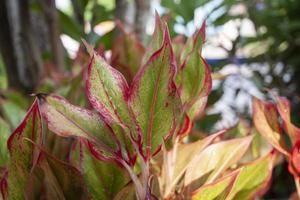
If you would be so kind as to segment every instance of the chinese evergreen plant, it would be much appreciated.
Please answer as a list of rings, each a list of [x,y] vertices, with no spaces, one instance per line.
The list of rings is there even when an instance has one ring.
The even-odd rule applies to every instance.
[[[212,84],[210,68],[200,54],[205,38],[205,25],[192,37],[185,42],[171,41],[167,26],[156,15],[156,25],[152,40],[146,50],[135,38],[133,34],[123,34],[112,48],[111,60],[97,53],[87,43],[86,46],[91,57],[85,75],[85,92],[92,109],[82,108],[71,104],[63,97],[52,94],[37,94],[34,102],[22,122],[9,138],[7,142],[9,160],[1,174],[1,189],[2,199],[136,199],[201,199],[205,200],[216,199],[251,199],[261,196],[268,189],[274,164],[278,154],[274,150],[262,155],[253,155],[249,149],[253,148],[252,141],[254,136],[247,132],[245,136],[226,140],[228,131],[224,130],[193,142],[189,142],[189,135],[193,130],[193,124],[203,113]],[[291,137],[296,149],[291,153],[284,145],[276,131],[279,127],[275,109],[254,99],[254,120],[257,130],[273,144],[275,148],[286,155],[290,162],[290,170],[297,178],[299,174],[298,159],[298,146],[296,130],[290,123],[289,117],[286,112],[280,109],[287,103],[279,104],[279,111],[284,121],[284,126]],[[73,138],[64,147],[67,152],[67,159],[58,159],[49,149],[48,136],[54,133],[60,137]]]

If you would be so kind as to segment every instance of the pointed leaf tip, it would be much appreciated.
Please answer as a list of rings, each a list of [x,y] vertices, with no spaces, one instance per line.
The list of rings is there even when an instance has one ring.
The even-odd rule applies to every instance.
[[[88,44],[88,42],[83,38],[81,38],[81,40],[86,48],[87,51],[91,57],[94,55],[94,47],[92,45]]]
[[[130,119],[127,102],[129,90],[129,87],[127,82],[123,75],[117,70],[108,64],[101,56],[95,55],[92,60],[88,68],[88,77],[86,83],[86,93],[89,100],[91,104],[103,117],[107,123],[113,122],[117,122],[125,126],[127,124],[131,121]]]

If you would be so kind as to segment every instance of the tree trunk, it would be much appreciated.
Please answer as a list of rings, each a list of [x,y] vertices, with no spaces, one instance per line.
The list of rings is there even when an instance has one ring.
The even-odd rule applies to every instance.
[[[135,15],[136,9],[135,11],[135,6],[134,1],[130,0],[116,0],[115,17],[117,20],[121,21],[126,31],[130,32],[134,31]]]
[[[148,20],[151,15],[151,1],[149,0],[116,0],[115,18],[121,21],[123,25],[123,26],[127,32],[134,32],[142,42],[145,42],[146,38],[146,27],[148,23]]]
[[[141,41],[145,42],[146,40],[146,29],[148,22],[148,20],[151,15],[151,4],[150,0],[135,0],[136,7],[135,22],[135,32]]]
[[[41,5],[44,16],[47,23],[47,27],[49,34],[48,33],[50,43],[52,60],[56,71],[62,71],[64,68],[64,61],[65,53],[64,48],[60,39],[59,17],[55,4],[55,0],[39,0],[40,5]]]
[[[30,20],[31,18],[29,9],[29,4],[28,0],[0,0],[0,22],[2,30],[0,33],[0,49],[2,54],[3,60],[5,64],[9,82],[9,86],[19,89],[24,92],[32,92],[35,88],[39,79],[42,69],[42,62],[41,57],[33,37],[31,24]]]

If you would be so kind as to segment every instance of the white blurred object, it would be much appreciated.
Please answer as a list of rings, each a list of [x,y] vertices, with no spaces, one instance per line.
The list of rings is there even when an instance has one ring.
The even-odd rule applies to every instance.
[[[115,23],[112,21],[106,21],[102,22],[96,25],[93,29],[95,33],[101,36],[106,34],[107,33],[111,31],[115,28]]]
[[[69,55],[71,58],[75,58],[80,46],[79,42],[73,39],[67,35],[66,34],[62,34],[60,37],[63,44],[63,45],[67,51]]]

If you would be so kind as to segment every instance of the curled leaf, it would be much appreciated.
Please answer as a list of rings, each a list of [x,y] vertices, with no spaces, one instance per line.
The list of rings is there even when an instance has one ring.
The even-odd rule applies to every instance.
[[[282,97],[278,97],[278,96],[276,97],[277,109],[283,121],[283,127],[285,131],[289,136],[293,145],[300,139],[300,129],[294,125],[292,124],[290,116],[291,116],[291,113],[290,108],[291,110],[290,102],[286,99]]]
[[[203,110],[205,106],[207,101],[207,97],[210,92],[212,84],[212,81],[209,67],[205,60],[201,57],[201,49],[203,45],[205,38],[205,24],[203,24],[200,30],[196,34],[192,41],[188,41],[186,48],[183,54],[183,60],[176,78],[177,84],[179,88],[180,95],[184,108],[188,115],[191,120],[194,120]]]
[[[278,119],[278,115],[275,106],[271,103],[262,101],[254,97],[253,98],[253,118],[254,124],[258,132],[273,146],[279,151],[288,157],[290,156],[290,153],[287,147],[285,142],[284,137],[281,133],[280,124],[279,126]]]

